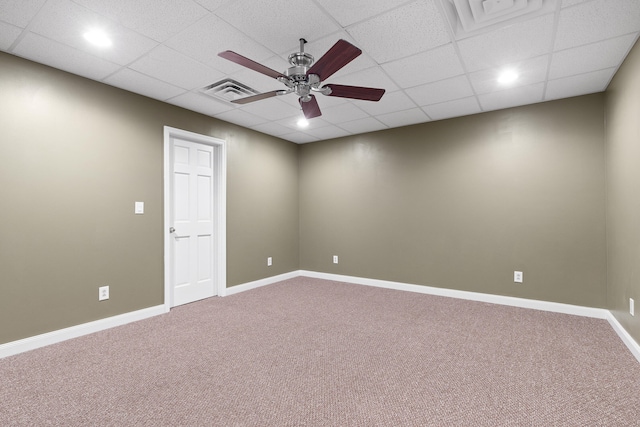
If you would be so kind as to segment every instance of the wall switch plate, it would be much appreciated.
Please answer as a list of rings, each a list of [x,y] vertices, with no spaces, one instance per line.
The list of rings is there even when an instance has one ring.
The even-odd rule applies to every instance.
[[[334,264],[338,264],[338,257],[339,256],[335,255],[333,257],[333,262]]]
[[[273,257],[268,257],[267,260],[267,266],[272,266],[273,261],[272,258]]]
[[[523,272],[519,271],[514,271],[514,282],[517,283],[523,283]]]
[[[631,316],[635,316],[635,310],[634,303],[634,299],[630,298],[629,299],[629,311],[631,315]]]
[[[144,214],[144,202],[142,202],[136,201],[134,205],[134,212],[137,216],[138,215]]]
[[[101,286],[103,287],[99,287],[99,301],[108,300],[109,298],[109,286]]]

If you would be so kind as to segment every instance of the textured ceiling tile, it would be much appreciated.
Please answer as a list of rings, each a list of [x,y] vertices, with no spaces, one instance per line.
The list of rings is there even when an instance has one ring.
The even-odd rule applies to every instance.
[[[317,2],[341,24],[345,27],[387,11],[407,2],[407,0],[351,0],[347,1],[341,0],[320,0]]]
[[[43,8],[36,19],[30,27],[30,30],[36,33],[120,65],[127,65],[156,46],[156,42],[133,31],[125,28],[112,21],[68,0],[57,0],[53,2],[48,2]],[[96,27],[103,29],[113,41],[113,45],[108,48],[99,48],[92,45],[84,39],[83,34],[90,29]]]
[[[466,76],[458,76],[453,78],[413,88],[406,93],[420,106],[422,106],[468,97],[473,95],[473,91]]]
[[[205,8],[210,11],[215,11],[221,6],[227,2],[229,0],[194,0],[198,3]]]
[[[335,78],[332,75],[325,83],[332,83],[349,85],[380,88],[389,91],[394,91],[398,89],[398,86],[378,67],[373,67],[366,70],[362,70],[355,73],[349,74],[343,77]]]
[[[235,108],[233,104],[220,101],[209,96],[198,93],[189,92],[177,96],[167,100],[169,103],[194,111],[200,112],[200,113],[212,116],[224,112],[229,111]]]
[[[479,113],[481,112],[477,99],[474,97],[465,98],[423,107],[423,110],[434,120],[440,120],[455,117]]]
[[[176,86],[191,90],[197,88],[201,88],[211,83],[221,80],[224,76],[224,74],[192,59],[169,48],[164,46],[160,46],[133,64],[129,68]]]
[[[411,109],[417,105],[402,91],[397,91],[395,92],[386,92],[380,100],[376,102],[363,102],[358,104],[359,108],[372,115],[376,115]]]
[[[0,20],[13,25],[23,28],[25,28],[35,16],[47,0],[0,0]]]
[[[597,41],[630,33],[640,31],[640,0],[597,0],[596,1],[586,2],[577,6],[563,9],[560,14],[555,45],[555,50],[560,50],[582,45]]]
[[[166,100],[174,97],[184,92],[184,89],[171,85],[127,68],[121,70],[105,79],[104,80],[105,83],[152,98],[160,100]]]
[[[0,49],[6,51],[15,41],[19,37],[22,32],[21,28],[8,24],[0,22]]]
[[[188,56],[225,73],[234,73],[243,67],[217,56],[219,52],[230,50],[258,62],[262,61],[273,56],[273,53],[255,41],[248,38],[236,29],[215,16],[213,15],[203,19],[186,30],[165,42],[166,45]]]
[[[216,116],[218,119],[245,127],[250,128],[257,125],[267,122],[267,120],[242,111],[238,109],[227,111],[217,115]]]
[[[300,37],[309,40],[321,38],[340,29],[330,17],[326,16],[311,0],[297,0],[292,8],[291,0],[274,0],[257,2],[249,0],[238,0],[222,7],[215,13],[220,17],[250,37],[258,41],[276,53],[282,53],[293,43],[297,42]]]
[[[374,118],[370,117],[360,119],[343,123],[342,122],[339,126],[344,129],[353,134],[357,134],[361,133],[379,131],[377,130],[387,129],[387,126]]]
[[[254,126],[253,125],[253,130],[274,136],[279,136],[290,133],[292,129],[275,122],[269,122]]]
[[[514,70],[519,76],[516,82],[512,83],[510,87],[524,86],[544,81],[546,78],[549,61],[548,55],[544,55],[539,57],[513,64],[508,64],[500,68],[488,69],[472,73],[469,76],[472,86],[477,94],[481,94],[496,91],[504,90],[505,86],[498,82],[498,78],[501,72],[505,70]]]
[[[452,44],[447,45],[428,51],[382,65],[382,67],[393,80],[402,88],[407,88],[424,84],[463,74],[464,72],[459,58]]]
[[[80,4],[113,20],[128,28],[155,40],[161,42],[176,34],[206,15],[208,11],[192,0],[122,0],[74,0],[74,2]]]
[[[376,61],[380,64],[411,55],[426,50],[449,43],[451,39],[443,18],[435,4],[435,0],[425,0],[412,3],[351,27],[348,31],[365,51]],[[384,32],[380,29],[389,29]]]
[[[604,91],[612,78],[616,68],[601,70],[580,75],[563,78],[549,81],[547,87],[545,95],[545,100],[550,100],[600,92]]]
[[[543,100],[544,83],[538,83],[533,85],[515,88],[501,91],[478,95],[482,109],[486,111],[508,108],[518,106],[540,102]]]
[[[337,138],[347,136],[351,134],[351,133],[343,129],[336,126],[331,125],[327,126],[313,130],[313,134],[317,137],[322,140]]]
[[[28,33],[20,42],[13,51],[13,53],[24,58],[53,67],[95,80],[101,80],[114,72],[120,68],[120,66],[102,59],[98,58],[87,53],[53,41],[32,33]]]
[[[590,0],[562,0],[562,2],[561,7],[563,8],[575,5],[581,3],[583,3],[587,1],[592,1]]]
[[[397,127],[410,125],[429,121],[429,118],[421,108],[414,108],[408,110],[395,112],[376,116],[377,119],[389,127]]]
[[[580,74],[601,69],[615,67],[620,64],[635,41],[637,36],[633,34],[590,44],[554,53],[552,57],[549,79],[555,79],[572,75]]]
[[[289,117],[298,116],[300,109],[292,107],[282,102],[275,98],[270,98],[240,106],[242,110],[250,113],[256,116],[261,117],[269,121],[275,121]]]
[[[492,68],[536,57],[546,53],[552,41],[554,16],[550,14],[530,20],[511,25],[503,28],[459,41],[458,45],[462,59],[468,71],[478,71],[483,69]]]
[[[280,136],[280,137],[289,141],[294,142],[299,144],[315,142],[319,140],[319,138],[302,132],[295,132],[284,135]]]
[[[332,107],[325,108],[319,100],[319,102],[322,112],[323,119],[335,124],[340,124],[349,121],[351,121],[368,117],[368,114],[357,107],[352,103],[347,103]]]

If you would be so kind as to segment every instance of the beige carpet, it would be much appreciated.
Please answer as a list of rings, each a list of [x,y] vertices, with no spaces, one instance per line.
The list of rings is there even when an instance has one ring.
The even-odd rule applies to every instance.
[[[0,426],[513,426],[640,426],[640,366],[606,321],[306,278],[297,278],[224,298],[214,298],[174,309],[168,314],[0,360]]]

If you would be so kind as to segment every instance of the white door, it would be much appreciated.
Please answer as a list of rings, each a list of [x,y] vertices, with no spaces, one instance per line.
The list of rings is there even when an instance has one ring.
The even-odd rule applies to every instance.
[[[172,188],[170,204],[171,213],[170,246],[172,269],[172,306],[184,304],[216,295],[214,283],[214,222],[214,147],[173,137],[170,146]]]

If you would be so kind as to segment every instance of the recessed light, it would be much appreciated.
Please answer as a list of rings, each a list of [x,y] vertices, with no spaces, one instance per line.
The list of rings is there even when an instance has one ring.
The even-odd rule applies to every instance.
[[[308,120],[306,118],[302,117],[297,122],[298,127],[304,128],[308,126],[309,124]]]
[[[504,71],[499,75],[498,80],[499,83],[505,85],[510,84],[514,82],[518,79],[519,76],[517,72],[513,70],[509,69]]]
[[[84,38],[91,43],[99,47],[109,47],[113,44],[111,40],[104,31],[95,29],[84,33]]]

